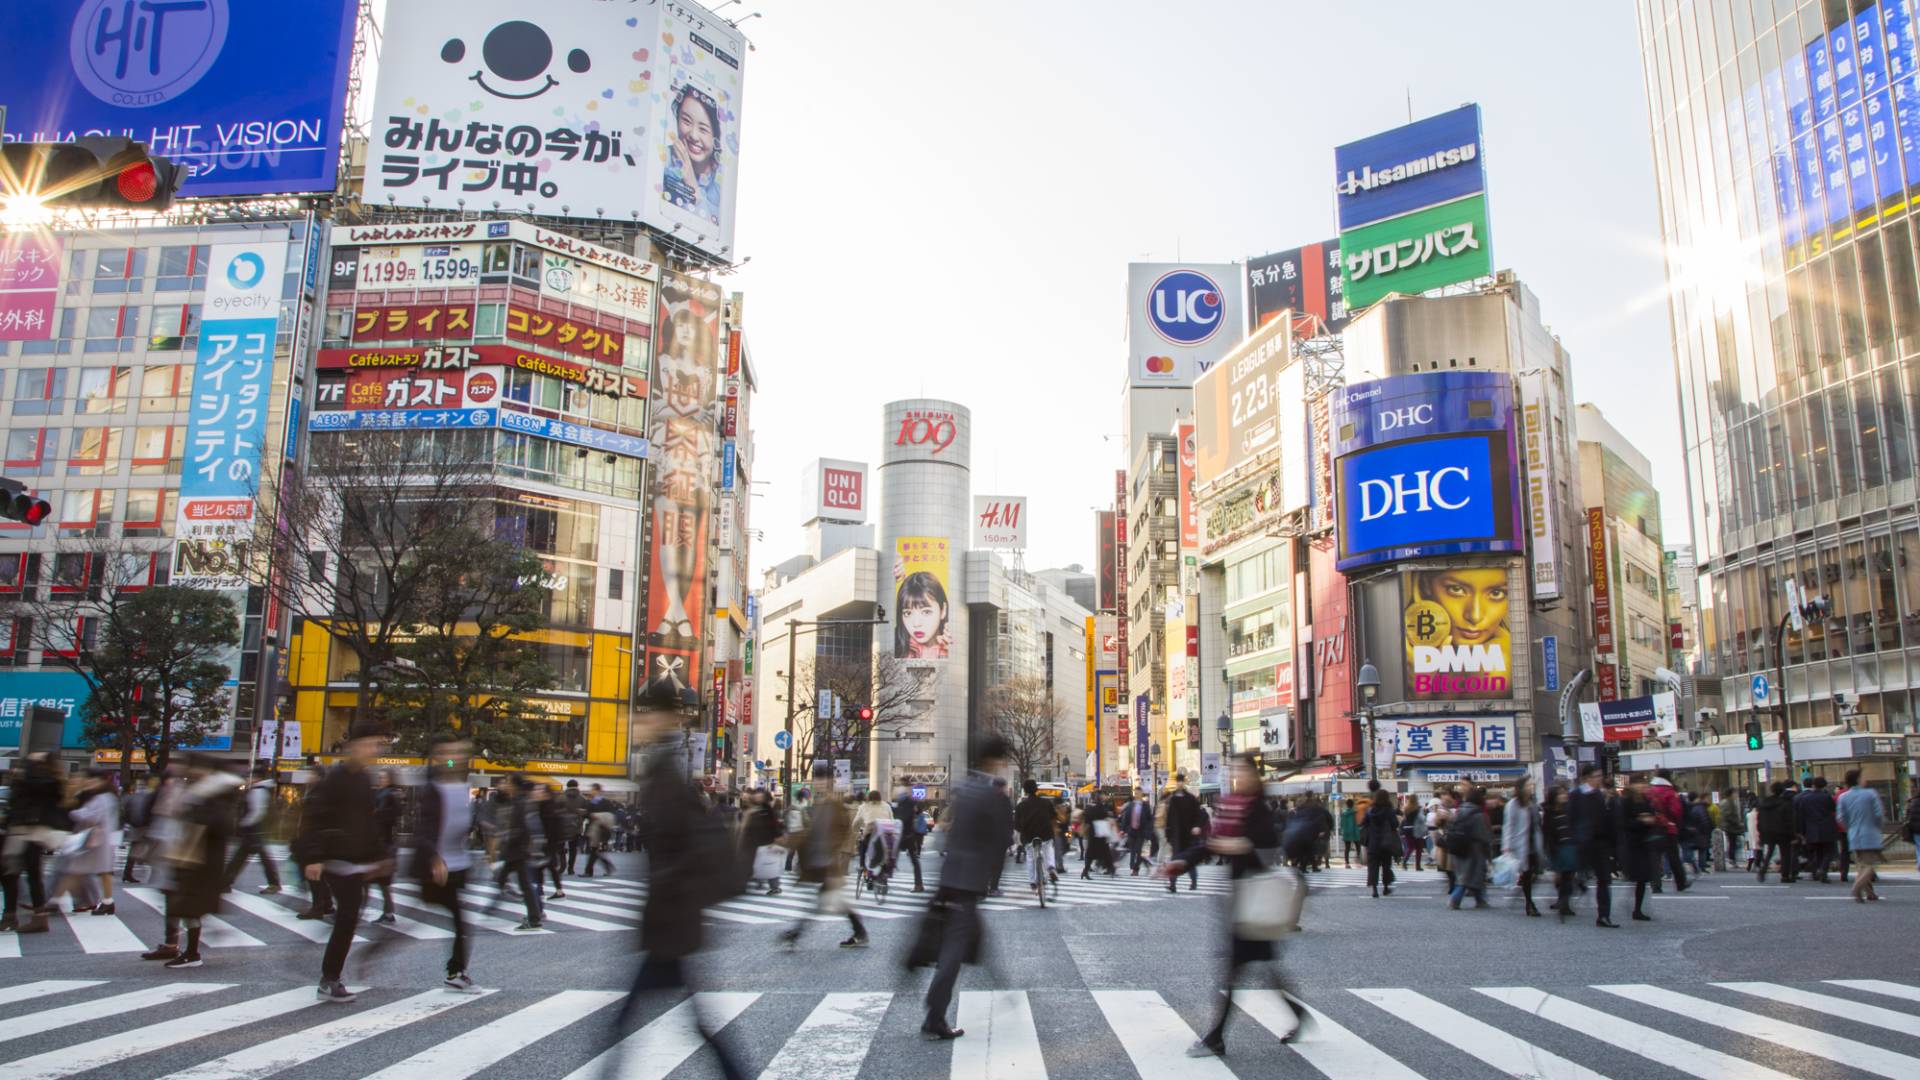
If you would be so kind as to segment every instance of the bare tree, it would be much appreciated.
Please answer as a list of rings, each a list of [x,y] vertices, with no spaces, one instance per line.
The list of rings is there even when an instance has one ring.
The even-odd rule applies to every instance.
[[[1023,778],[1038,778],[1058,763],[1056,729],[1066,711],[1044,679],[1028,676],[1017,676],[989,688],[986,694],[984,715],[989,728],[1008,742],[1011,763]]]
[[[923,714],[931,702],[930,669],[915,668],[886,652],[875,652],[870,665],[858,659],[802,660],[795,677],[795,749],[799,777],[808,777],[815,760],[863,754],[875,737],[896,737]],[[842,701],[841,717],[820,718],[817,711],[820,690],[830,690]],[[855,707],[863,705],[872,708],[872,718],[860,720]]]
[[[460,565],[476,536],[493,536],[491,465],[485,445],[465,432],[318,432],[311,441],[306,469],[284,468],[273,491],[262,494],[260,505],[275,509],[255,547],[265,547],[266,560],[255,559],[256,582],[295,613],[310,618],[358,659],[355,724],[366,720],[374,707],[373,687],[424,618],[434,578],[443,566]]]

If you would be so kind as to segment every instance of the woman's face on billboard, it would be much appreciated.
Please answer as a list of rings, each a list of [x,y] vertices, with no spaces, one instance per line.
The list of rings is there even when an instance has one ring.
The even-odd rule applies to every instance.
[[[925,646],[932,642],[939,630],[944,614],[939,605],[929,599],[922,597],[908,602],[902,607],[901,618],[909,635],[916,645]]]
[[[677,129],[679,139],[695,165],[704,165],[712,160],[715,134],[705,110],[690,94],[682,97],[678,110]]]
[[[1453,644],[1486,644],[1497,640],[1505,629],[1509,606],[1509,589],[1507,573],[1501,568],[1451,570],[1438,573],[1432,579],[1433,598],[1446,610],[1452,626]]]

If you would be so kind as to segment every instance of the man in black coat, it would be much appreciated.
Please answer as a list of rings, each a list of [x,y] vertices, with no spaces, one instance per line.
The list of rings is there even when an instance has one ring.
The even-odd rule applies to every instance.
[[[1808,873],[1818,883],[1828,883],[1830,866],[1839,834],[1836,803],[1823,776],[1814,776],[1809,783],[1809,788],[1794,799],[1793,806],[1795,834],[1806,849],[1808,856]]]
[[[1780,875],[1783,883],[1791,883],[1798,878],[1797,856],[1794,847],[1795,821],[1793,798],[1786,781],[1774,781],[1768,795],[1759,802],[1756,810],[1758,833],[1757,880],[1764,881],[1768,866],[1777,851],[1780,861]]]
[[[461,896],[473,860],[467,844],[475,801],[470,799],[467,782],[471,744],[459,738],[444,736],[436,738],[430,748],[431,779],[416,792],[416,823],[410,872],[420,883],[423,900],[449,910],[454,938],[444,985],[459,992],[476,992],[466,971],[469,943]]]
[[[944,931],[941,937],[936,972],[928,990],[922,1035],[929,1039],[947,1040],[960,1037],[965,1031],[950,1026],[945,1017],[963,963],[981,949],[977,904],[990,887],[1005,858],[1005,843],[1013,824],[1010,804],[994,787],[1009,754],[1007,742],[998,736],[987,736],[977,748],[975,769],[955,788],[940,883],[930,910],[944,912]]]
[[[302,833],[295,853],[307,881],[323,882],[335,905],[335,921],[323,958],[318,997],[325,1002],[348,1003],[356,998],[341,982],[345,963],[360,920],[368,882],[391,873],[392,852],[382,841],[375,813],[375,794],[368,769],[387,743],[385,732],[370,725],[356,725],[345,745],[343,757],[307,794]]]
[[[1175,774],[1175,789],[1167,796],[1165,825],[1170,852],[1177,853],[1191,848],[1200,838],[1201,808],[1198,799],[1187,789],[1184,771]],[[1189,891],[1197,891],[1198,862],[1188,862],[1186,871],[1189,878]],[[1178,875],[1170,875],[1167,881],[1167,891],[1175,894]]]
[[[1596,893],[1597,913],[1596,926],[1618,928],[1611,918],[1610,886],[1616,837],[1613,808],[1603,784],[1603,774],[1598,766],[1588,765],[1581,770],[1581,784],[1571,796],[1568,812],[1572,840],[1581,870],[1589,876]]]

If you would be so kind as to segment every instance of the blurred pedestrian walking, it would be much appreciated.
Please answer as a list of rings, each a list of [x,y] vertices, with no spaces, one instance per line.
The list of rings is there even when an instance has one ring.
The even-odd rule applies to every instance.
[[[845,881],[848,864],[856,849],[852,812],[835,792],[835,775],[832,763],[820,762],[813,767],[814,806],[807,829],[799,835],[787,837],[800,851],[799,881],[818,885],[815,913],[846,916],[852,928],[851,936],[839,943],[842,948],[865,948],[869,940],[866,928],[847,898]],[[778,938],[781,944],[795,949],[810,921],[803,916]],[[649,836],[655,834],[650,823]]]
[[[1364,817],[1356,826],[1357,842],[1367,869],[1368,885],[1374,897],[1392,894],[1395,878],[1392,865],[1402,849],[1400,833],[1400,816],[1393,810],[1393,797],[1382,788],[1372,793]]]
[[[475,986],[468,974],[470,935],[464,916],[462,895],[473,860],[468,845],[474,803],[467,788],[471,743],[448,734],[435,737],[429,752],[429,782],[418,791],[411,874],[420,882],[423,901],[448,910],[454,938],[443,984],[458,992],[474,992]]]
[[[1871,788],[1860,785],[1860,770],[1854,769],[1845,774],[1846,791],[1837,802],[1837,817],[1845,830],[1852,857],[1858,868],[1850,893],[1857,903],[1880,900],[1874,886],[1878,867],[1883,864],[1884,830],[1885,811],[1878,793]]]
[[[375,796],[370,775],[372,763],[388,743],[385,731],[364,722],[352,728],[341,761],[326,772],[307,794],[302,833],[294,853],[308,882],[323,882],[334,907],[334,924],[323,956],[317,993],[321,1001],[351,1003],[356,997],[341,981],[348,955],[360,922],[368,883],[391,873],[392,852],[384,845],[375,815]]]
[[[282,892],[277,865],[264,841],[265,831],[275,792],[274,774],[269,766],[259,765],[254,768],[252,779],[244,791],[244,810],[239,822],[239,846],[226,870],[225,887],[230,890],[250,858],[258,856],[267,882],[259,891],[268,895]]]
[[[168,784],[168,797],[156,805],[159,831],[166,844],[154,852],[152,885],[164,894],[164,942],[142,955],[143,960],[165,960],[167,970],[202,967],[202,920],[220,912],[222,894],[227,890],[227,851],[244,782],[209,755],[190,753],[184,780]],[[181,930],[185,930],[185,949],[180,949]]]
[[[925,1015],[920,1031],[926,1039],[947,1040],[964,1036],[964,1030],[951,1027],[946,1017],[963,963],[978,962],[985,946],[977,909],[1005,859],[1006,840],[1013,828],[1012,806],[995,786],[1006,782],[1003,774],[1010,751],[1004,738],[989,735],[976,747],[974,768],[954,790],[941,877],[914,948],[907,958],[909,968],[931,960],[937,967],[927,993]]]
[[[53,903],[62,895],[72,896],[72,914],[114,915],[115,911],[112,886],[119,839],[119,800],[113,789],[112,775],[104,770],[94,769],[87,772],[81,782],[69,815],[72,829],[59,849],[59,879],[53,892]]]

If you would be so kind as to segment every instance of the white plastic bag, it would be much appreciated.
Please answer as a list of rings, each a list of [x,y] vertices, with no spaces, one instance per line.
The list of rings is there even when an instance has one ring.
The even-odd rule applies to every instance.
[[[1232,903],[1233,934],[1243,940],[1277,940],[1297,930],[1306,888],[1299,872],[1290,868],[1252,873],[1234,880]]]
[[[782,875],[787,852],[784,848],[774,844],[768,844],[757,849],[753,860],[752,879],[758,881],[778,881]]]
[[[1491,870],[1491,882],[1495,887],[1504,888],[1513,886],[1517,880],[1519,865],[1519,860],[1512,855],[1503,853],[1493,860]]]

